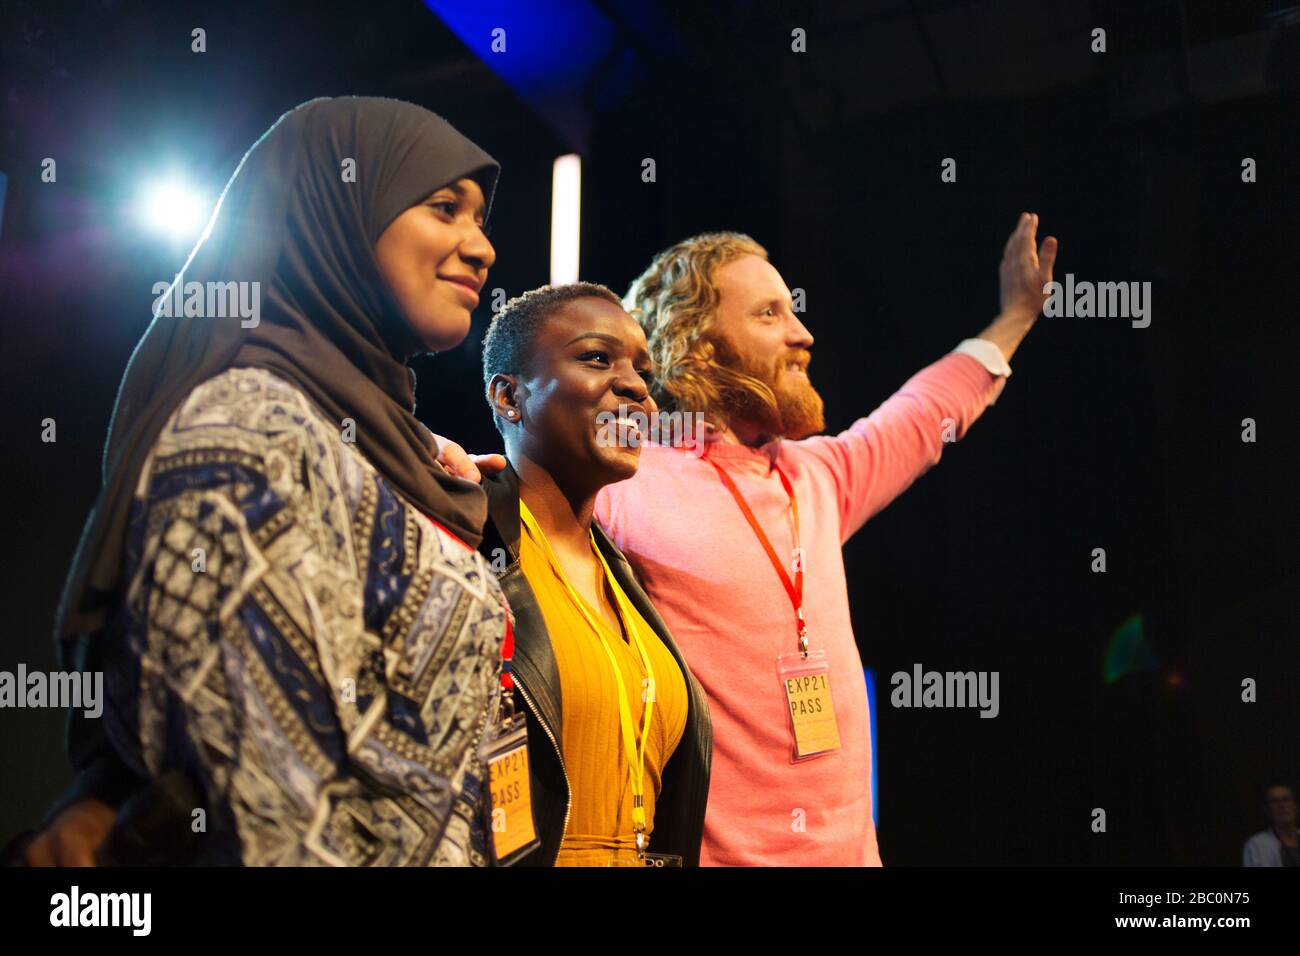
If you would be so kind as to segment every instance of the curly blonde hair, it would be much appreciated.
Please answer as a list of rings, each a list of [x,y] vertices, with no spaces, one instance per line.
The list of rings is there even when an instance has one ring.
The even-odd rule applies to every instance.
[[[714,231],[683,240],[656,255],[648,268],[631,284],[622,305],[642,325],[656,370],[653,392],[656,401],[663,410],[698,412],[723,424],[736,409],[761,407],[768,415],[777,415],[777,399],[767,384],[720,361],[718,340],[711,334],[720,297],[713,280],[719,267],[748,254],[769,259],[766,249],[746,234]]]

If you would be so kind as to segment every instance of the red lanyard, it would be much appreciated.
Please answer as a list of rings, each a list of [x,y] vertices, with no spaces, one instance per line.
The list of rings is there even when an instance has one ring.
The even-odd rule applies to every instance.
[[[506,632],[501,651],[502,667],[500,682],[502,691],[507,694],[513,689],[512,664],[512,659],[514,651],[514,637],[510,611],[508,607],[504,607],[506,622]]]
[[[802,608],[803,600],[803,563],[800,542],[797,502],[790,482],[778,466],[773,465],[788,496],[793,516],[795,551],[798,558],[793,582],[769,539],[759,524],[740,491],[725,470],[712,459],[705,458],[717,471],[723,483],[733,496],[766,552],[790,599],[796,615],[801,654],[808,655],[807,630]]]

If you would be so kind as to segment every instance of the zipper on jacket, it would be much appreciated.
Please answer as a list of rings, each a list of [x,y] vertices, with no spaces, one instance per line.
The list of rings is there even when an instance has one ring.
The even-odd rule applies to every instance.
[[[562,774],[566,785],[566,807],[561,836],[561,844],[565,833],[567,833],[567,822],[570,815],[572,799],[572,788],[568,777],[560,747],[554,736],[548,727],[540,712],[527,693],[521,681],[515,680],[514,685],[519,691],[539,724],[552,744],[561,767]],[[556,855],[551,862],[553,866],[558,857],[559,849],[557,845]]]

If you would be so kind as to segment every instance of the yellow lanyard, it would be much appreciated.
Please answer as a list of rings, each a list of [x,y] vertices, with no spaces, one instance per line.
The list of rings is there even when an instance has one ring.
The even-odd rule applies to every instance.
[[[644,852],[648,844],[644,799],[645,751],[648,739],[656,685],[650,658],[633,622],[634,616],[594,538],[594,532],[590,532],[592,546],[612,587],[620,615],[637,650],[648,679],[649,692],[646,696],[641,730],[640,747],[636,744],[634,727],[624,679],[609,639],[609,629],[606,623],[597,617],[567,579],[549,543],[522,497],[519,502],[521,519],[528,533],[541,548],[572,601],[598,636],[611,665],[617,686],[620,721],[624,748],[628,763],[629,781],[633,796],[633,827],[638,851]]]

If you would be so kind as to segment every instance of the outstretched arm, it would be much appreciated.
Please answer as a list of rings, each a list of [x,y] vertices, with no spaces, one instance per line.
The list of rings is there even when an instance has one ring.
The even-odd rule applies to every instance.
[[[868,417],[862,418],[837,436],[818,436],[799,443],[826,463],[833,475],[838,490],[842,540],[846,540],[939,460],[946,444],[960,440],[970,426],[998,396],[1011,369],[1006,364],[1036,320],[1046,298],[1043,288],[1050,281],[1059,243],[1052,236],[1035,247],[1038,216],[1024,212],[1007,243],[1000,267],[1001,313],[976,339],[964,342],[952,353],[917,373]]]

